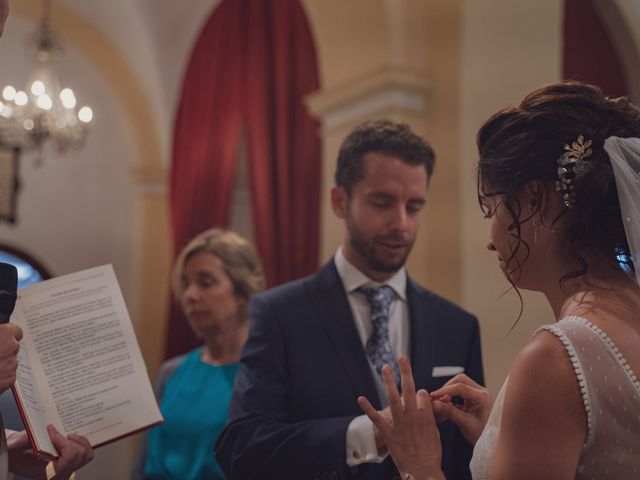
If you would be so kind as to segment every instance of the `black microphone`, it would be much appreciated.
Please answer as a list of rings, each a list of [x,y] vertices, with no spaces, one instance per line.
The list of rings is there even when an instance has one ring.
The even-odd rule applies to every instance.
[[[17,270],[15,266],[7,263],[0,262],[0,324],[8,323],[15,306],[16,300],[18,278],[17,274]]]

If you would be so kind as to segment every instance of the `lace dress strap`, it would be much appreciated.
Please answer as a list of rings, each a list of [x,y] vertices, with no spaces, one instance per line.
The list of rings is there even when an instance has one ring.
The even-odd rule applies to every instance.
[[[579,385],[587,421],[588,434],[582,451],[576,479],[604,478],[627,479],[640,479],[640,403],[640,383],[632,369],[616,345],[601,328],[584,318],[577,316],[569,316],[553,325],[549,325],[539,328],[534,335],[540,331],[548,331],[556,336],[564,346],[574,370]]]
[[[558,324],[542,326],[535,331],[532,337],[542,331],[548,331],[556,336],[563,345],[568,355],[578,382],[581,394],[583,405],[587,420],[587,438],[584,445],[585,450],[589,448],[593,442],[593,416],[590,395],[585,377],[584,368],[575,346],[570,339],[571,333],[567,333],[567,329],[565,325],[560,322]],[[567,323],[571,320],[566,319]]]

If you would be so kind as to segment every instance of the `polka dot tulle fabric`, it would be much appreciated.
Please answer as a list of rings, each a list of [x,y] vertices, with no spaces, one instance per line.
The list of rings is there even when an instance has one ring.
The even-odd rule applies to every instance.
[[[575,478],[579,480],[599,479],[640,480],[640,383],[624,356],[603,330],[581,317],[570,316],[553,325],[541,327],[557,336],[566,349],[580,387],[588,425],[588,436],[581,455]],[[471,467],[474,480],[486,480],[499,433],[503,397],[505,386],[498,396],[485,431],[476,444]]]

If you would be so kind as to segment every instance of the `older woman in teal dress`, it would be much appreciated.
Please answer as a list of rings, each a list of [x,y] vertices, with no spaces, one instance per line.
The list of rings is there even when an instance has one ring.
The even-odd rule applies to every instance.
[[[155,383],[156,393],[166,423],[149,430],[131,480],[202,480],[225,479],[213,455],[214,445],[226,422],[229,403],[240,354],[248,333],[248,306],[251,296],[264,288],[264,278],[259,259],[252,244],[233,232],[211,229],[195,237],[181,252],[174,268],[172,283],[173,292],[179,301],[193,331],[204,341],[204,345],[184,355],[170,359],[161,366]]]

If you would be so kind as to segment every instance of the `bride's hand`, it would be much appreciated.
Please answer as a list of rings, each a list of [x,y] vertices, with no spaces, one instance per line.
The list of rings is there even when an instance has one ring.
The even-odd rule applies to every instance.
[[[436,415],[452,421],[457,425],[468,442],[475,445],[487,422],[492,406],[492,400],[489,391],[464,374],[460,374],[453,378],[442,387],[431,394],[433,409]],[[455,405],[449,400],[456,396],[463,398],[463,405]]]
[[[358,402],[363,411],[371,420],[380,432],[399,471],[411,474],[414,479],[445,479],[441,469],[441,458],[442,454],[439,434],[434,417],[429,395],[424,389],[416,392],[410,365],[406,356],[399,359],[403,397],[401,398],[396,386],[391,368],[387,365],[382,369],[383,379],[387,393],[392,420],[391,422],[375,409],[365,397],[359,397]]]

